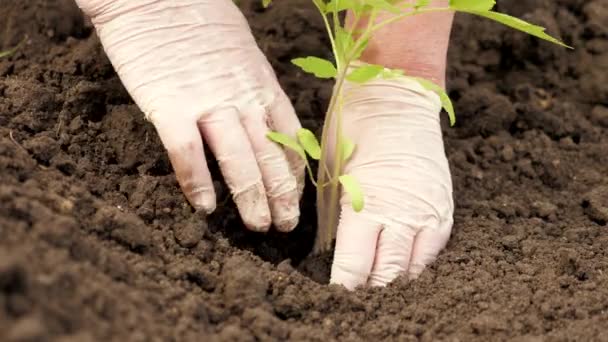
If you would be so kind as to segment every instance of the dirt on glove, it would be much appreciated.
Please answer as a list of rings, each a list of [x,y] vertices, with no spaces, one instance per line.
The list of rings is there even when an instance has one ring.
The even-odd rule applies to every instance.
[[[245,230],[214,165],[220,204],[214,214],[206,218],[192,211],[179,189],[167,157],[151,124],[146,122],[122,86],[90,25],[71,0],[4,0],[0,2],[0,51],[28,39],[15,55],[0,60],[0,341],[346,341],[415,340],[476,341],[608,341],[608,316],[608,3],[604,0],[500,0],[498,9],[537,23],[575,48],[570,51],[487,21],[462,14],[457,17],[450,51],[448,86],[458,114],[457,126],[451,128],[443,115],[445,142],[454,181],[456,211],[452,239],[437,261],[415,281],[399,279],[387,287],[351,291],[327,283],[332,254],[307,259],[315,231],[314,188],[308,184],[301,225],[292,233],[260,235]],[[240,2],[262,49],[268,56],[305,127],[318,131],[333,85],[302,73],[289,63],[291,58],[308,55],[330,57],[322,23],[309,0],[278,0],[267,10],[255,0]]]

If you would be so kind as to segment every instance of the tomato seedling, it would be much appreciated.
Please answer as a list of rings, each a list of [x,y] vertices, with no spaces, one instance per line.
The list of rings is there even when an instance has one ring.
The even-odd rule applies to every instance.
[[[293,137],[277,132],[269,132],[268,138],[286,147],[296,151],[306,164],[309,175],[317,190],[317,205],[318,229],[313,253],[323,252],[331,248],[336,235],[335,229],[338,210],[340,185],[349,196],[354,210],[358,212],[364,208],[364,194],[357,179],[351,175],[343,174],[343,168],[355,149],[354,143],[342,134],[342,106],[344,98],[343,86],[346,81],[362,84],[378,78],[404,77],[414,79],[426,89],[437,93],[441,100],[443,108],[448,114],[451,126],[455,124],[455,114],[451,100],[444,89],[430,80],[409,76],[403,70],[389,69],[381,65],[368,64],[354,65],[366,48],[369,41],[378,30],[394,22],[425,13],[450,11],[471,14],[490,19],[507,26],[562,46],[571,48],[559,40],[545,33],[545,29],[522,20],[493,10],[495,4],[495,0],[450,0],[447,6],[440,7],[432,6],[429,0],[311,0],[321,15],[331,44],[331,48],[335,60],[331,61],[313,56],[297,58],[291,62],[306,72],[324,79],[335,79],[335,85],[326,114],[322,132],[321,143],[319,143],[313,133],[306,129],[302,129]],[[350,11],[354,16],[354,23],[347,28],[339,16],[345,11]],[[319,161],[316,181],[306,157]],[[328,151],[328,139],[329,135],[338,137],[334,151]],[[387,19],[378,20],[379,14],[388,14]],[[266,8],[272,0],[263,0],[263,4]],[[362,27],[357,24],[366,20],[367,24]],[[328,155],[334,155],[333,160],[328,160]],[[325,198],[328,186],[329,198]],[[331,127],[331,122],[335,122],[335,127]]]

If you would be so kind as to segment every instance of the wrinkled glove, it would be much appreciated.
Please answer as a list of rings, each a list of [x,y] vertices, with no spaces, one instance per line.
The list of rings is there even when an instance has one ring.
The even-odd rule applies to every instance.
[[[352,209],[348,194],[343,193],[340,200],[341,213],[337,230],[336,247],[330,282],[341,284],[351,290],[360,285],[381,286],[387,284],[403,273],[415,278],[429,263],[434,261],[449,239],[453,221],[452,181],[443,144],[440,123],[441,102],[436,94],[421,87],[419,83],[410,79],[400,78],[396,79],[377,79],[361,85],[347,82],[344,89],[343,133],[356,144],[355,152],[346,164],[344,173],[354,175],[361,184],[365,202],[363,210],[357,213]]]
[[[92,20],[106,53],[126,88],[145,115],[154,125],[168,153],[180,185],[190,203],[196,208],[211,212],[216,208],[216,196],[205,158],[203,144],[207,144],[217,160],[225,180],[230,189],[243,221],[248,228],[257,231],[267,231],[272,222],[280,232],[292,230],[299,220],[299,201],[303,188],[304,164],[294,152],[284,150],[266,138],[268,130],[275,130],[295,137],[296,132],[301,126],[289,100],[281,89],[270,65],[258,47],[243,15],[231,0],[181,0],[169,1],[147,0],[77,0],[78,5]]]

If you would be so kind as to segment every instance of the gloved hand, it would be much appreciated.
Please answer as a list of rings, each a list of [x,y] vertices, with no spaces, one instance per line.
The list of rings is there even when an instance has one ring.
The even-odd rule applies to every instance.
[[[345,173],[355,176],[361,184],[365,201],[364,209],[358,213],[353,211],[347,194],[341,194],[341,213],[337,233],[334,260],[332,268],[331,281],[352,289],[359,285],[385,285],[403,273],[415,278],[442,250],[450,237],[453,220],[452,182],[443,144],[439,118],[441,107],[440,99],[435,93],[428,91],[411,79],[401,78],[386,80],[380,79],[371,81],[362,85],[346,83],[344,90],[343,133],[356,144],[355,152],[345,166]]]
[[[203,144],[207,144],[215,156],[246,226],[254,231],[267,231],[272,222],[280,232],[292,230],[299,220],[299,201],[303,188],[304,164],[294,152],[284,150],[266,138],[266,133],[271,129],[294,136],[301,126],[289,100],[281,89],[270,65],[256,44],[244,17],[231,0],[180,0],[168,1],[146,0],[77,0],[78,5],[92,20],[106,53],[126,88],[145,115],[154,125],[168,153],[178,180],[189,202],[196,208],[211,212],[216,208],[216,196],[204,153]]]

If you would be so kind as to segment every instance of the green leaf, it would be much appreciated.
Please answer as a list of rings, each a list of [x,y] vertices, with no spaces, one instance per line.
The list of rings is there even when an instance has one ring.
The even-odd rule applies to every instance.
[[[297,137],[300,144],[308,154],[312,158],[316,160],[320,160],[321,150],[320,145],[314,133],[307,129],[302,128],[297,131]]]
[[[449,6],[454,9],[464,11],[490,11],[495,5],[495,0],[449,0]]]
[[[390,79],[399,77],[403,77],[405,75],[405,71],[400,69],[389,69],[385,68],[382,72],[381,74],[382,78],[386,79]]]
[[[295,139],[285,134],[277,132],[272,131],[267,133],[266,137],[277,143],[293,150],[298,153],[299,156],[304,160],[306,160],[306,155],[304,149],[298,143]]]
[[[356,0],[331,0],[325,7],[327,13],[329,13],[338,12],[350,9],[355,9],[359,6],[359,2]]]
[[[430,0],[418,0],[415,5],[414,7],[417,9],[423,8],[429,5],[430,4]]]
[[[352,155],[354,151],[355,147],[355,145],[353,141],[345,137],[342,137],[341,143],[342,151],[342,159],[343,161],[347,161]]]
[[[346,54],[352,49],[355,43],[352,35],[345,31],[342,27],[338,26],[336,29],[335,42],[338,56],[335,57],[343,63],[345,58],[346,58]]]
[[[267,8],[272,1],[273,0],[262,0],[263,7],[266,8]]]
[[[365,5],[370,6],[377,9],[384,10],[391,12],[395,14],[400,14],[403,12],[399,8],[395,6],[390,2],[386,0],[364,0]]]
[[[415,77],[411,77],[420,83],[425,89],[430,90],[436,93],[440,98],[442,105],[444,109],[448,114],[451,126],[453,126],[456,121],[454,108],[450,98],[447,93],[443,88],[436,84],[426,79]]]
[[[500,23],[510,27],[527,33],[531,35],[548,41],[559,45],[568,48],[573,49],[561,41],[545,33],[546,28],[532,24],[518,18],[507,15],[502,13],[490,11],[472,11],[464,11],[464,12],[473,14],[481,16],[490,19],[494,20]]]
[[[313,2],[319,9],[323,14],[327,13],[326,10],[326,5],[324,1],[322,0],[313,0]]]
[[[495,4],[495,0],[450,0],[449,4],[450,8],[459,11],[484,17],[498,22],[502,24],[529,34],[536,37],[559,45],[568,48],[572,48],[561,41],[545,33],[546,28],[532,24],[518,18],[491,10]]]
[[[378,76],[384,69],[384,67],[377,65],[367,65],[356,68],[346,77],[349,81],[357,83],[364,83]]]
[[[304,58],[297,58],[292,60],[292,63],[301,68],[305,72],[313,74],[317,77],[322,78],[335,78],[337,73],[336,68],[330,61],[316,57],[309,56]]]
[[[344,189],[349,196],[351,201],[352,207],[355,212],[359,212],[363,209],[364,203],[364,197],[359,183],[356,178],[351,175],[346,174],[339,177],[339,181],[342,185]]]

